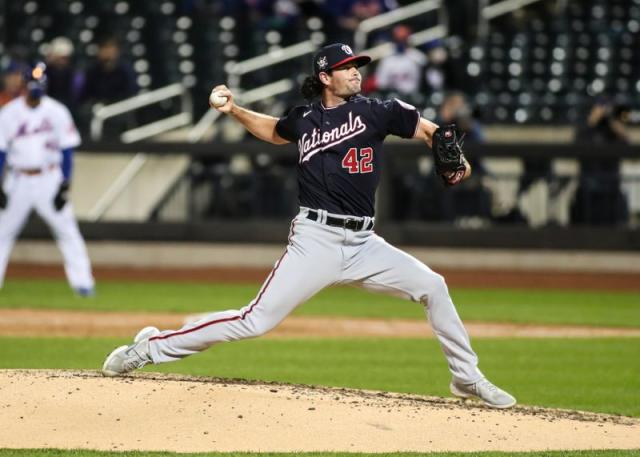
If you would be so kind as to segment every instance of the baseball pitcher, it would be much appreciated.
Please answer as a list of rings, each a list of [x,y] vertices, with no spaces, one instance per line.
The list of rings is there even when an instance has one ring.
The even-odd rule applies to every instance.
[[[94,280],[84,241],[79,231],[71,205],[67,199],[72,174],[73,150],[81,141],[68,109],[60,103],[45,95],[46,79],[44,64],[37,64],[27,75],[27,93],[5,105],[0,112],[0,179],[6,162],[8,169],[3,184],[0,188],[0,288],[3,282],[6,268],[13,245],[33,208],[51,228],[64,258],[65,274],[70,285],[81,297],[94,295]]]
[[[206,349],[216,343],[258,336],[270,331],[299,305],[327,286],[338,284],[356,284],[368,289],[395,294],[422,304],[443,349],[452,377],[450,387],[453,394],[462,398],[475,397],[494,408],[509,408],[517,402],[514,397],[490,383],[478,368],[478,360],[449,294],[444,278],[413,257],[389,244],[375,233],[374,198],[381,171],[383,140],[389,135],[422,140],[433,150],[437,172],[447,185],[456,185],[470,175],[471,170],[462,153],[461,145],[454,126],[440,127],[421,117],[416,108],[397,99],[383,101],[359,96],[362,80],[359,68],[372,60],[368,56],[354,55],[349,46],[337,43],[322,48],[313,58],[313,74],[305,80],[301,93],[310,103],[295,108],[286,116],[280,119],[254,112],[236,105],[231,91],[224,86],[216,86],[209,101],[216,109],[233,117],[257,138],[273,144],[296,143],[298,148],[299,212],[291,224],[288,245],[253,301],[241,309],[213,313],[178,330],[162,331],[150,326],[139,332],[132,345],[116,348],[105,360],[102,372],[108,376],[120,375],[150,363],[163,363],[177,360]]]

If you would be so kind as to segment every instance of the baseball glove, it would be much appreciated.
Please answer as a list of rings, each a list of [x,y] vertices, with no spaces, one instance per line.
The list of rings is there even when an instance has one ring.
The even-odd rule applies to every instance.
[[[434,160],[436,173],[441,176],[445,184],[449,186],[455,185],[462,181],[466,170],[464,155],[462,149],[464,135],[459,138],[455,123],[437,128],[432,137],[432,149]]]
[[[56,211],[60,211],[66,204],[68,200],[69,183],[65,181],[61,183],[57,193],[54,198],[54,206]]]

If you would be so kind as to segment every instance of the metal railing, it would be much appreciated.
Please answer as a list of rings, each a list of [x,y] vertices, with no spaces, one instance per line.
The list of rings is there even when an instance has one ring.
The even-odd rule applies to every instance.
[[[228,79],[227,83],[229,87],[237,88],[240,84],[240,78],[244,75],[257,70],[261,70],[282,62],[303,56],[313,52],[318,48],[317,44],[310,40],[307,40],[300,43],[283,48],[275,49],[264,54],[240,62],[228,63],[224,67],[228,75]]]
[[[148,138],[175,128],[190,124],[192,120],[192,102],[190,90],[178,82],[170,85],[123,100],[109,105],[96,105],[93,109],[93,116],[90,126],[90,135],[93,141],[101,140],[105,120],[112,118],[175,97],[181,97],[181,114],[148,124],[122,133],[121,138],[122,142],[133,142]]]
[[[365,20],[360,23],[355,33],[354,40],[354,45],[356,52],[361,52],[365,48],[368,35],[373,31],[410,18],[422,14],[437,10],[442,5],[441,0],[423,0],[388,12]]]
[[[541,0],[504,0],[504,1],[487,6],[483,8],[482,13],[482,17],[487,20],[490,20],[500,16],[514,11],[530,4],[537,2]]]

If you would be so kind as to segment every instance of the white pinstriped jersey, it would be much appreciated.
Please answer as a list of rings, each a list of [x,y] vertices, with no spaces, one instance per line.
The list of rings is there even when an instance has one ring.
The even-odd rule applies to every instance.
[[[73,120],[67,108],[59,102],[45,95],[37,107],[31,108],[26,102],[25,97],[20,97],[5,105],[0,112],[0,150],[7,152],[7,164],[13,168],[41,168],[61,163],[62,157],[61,150],[76,147],[81,143],[81,139]]]

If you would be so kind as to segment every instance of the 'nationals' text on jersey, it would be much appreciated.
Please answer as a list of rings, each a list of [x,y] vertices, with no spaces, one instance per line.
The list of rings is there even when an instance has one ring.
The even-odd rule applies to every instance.
[[[281,137],[298,145],[299,155],[298,167],[299,197],[300,206],[326,210],[331,213],[349,215],[374,217],[375,193],[379,181],[383,140],[390,134],[406,138],[413,138],[419,124],[420,115],[416,108],[397,99],[385,101],[355,95],[340,105],[326,109],[320,101],[292,109],[289,114],[278,121],[275,129]]]

